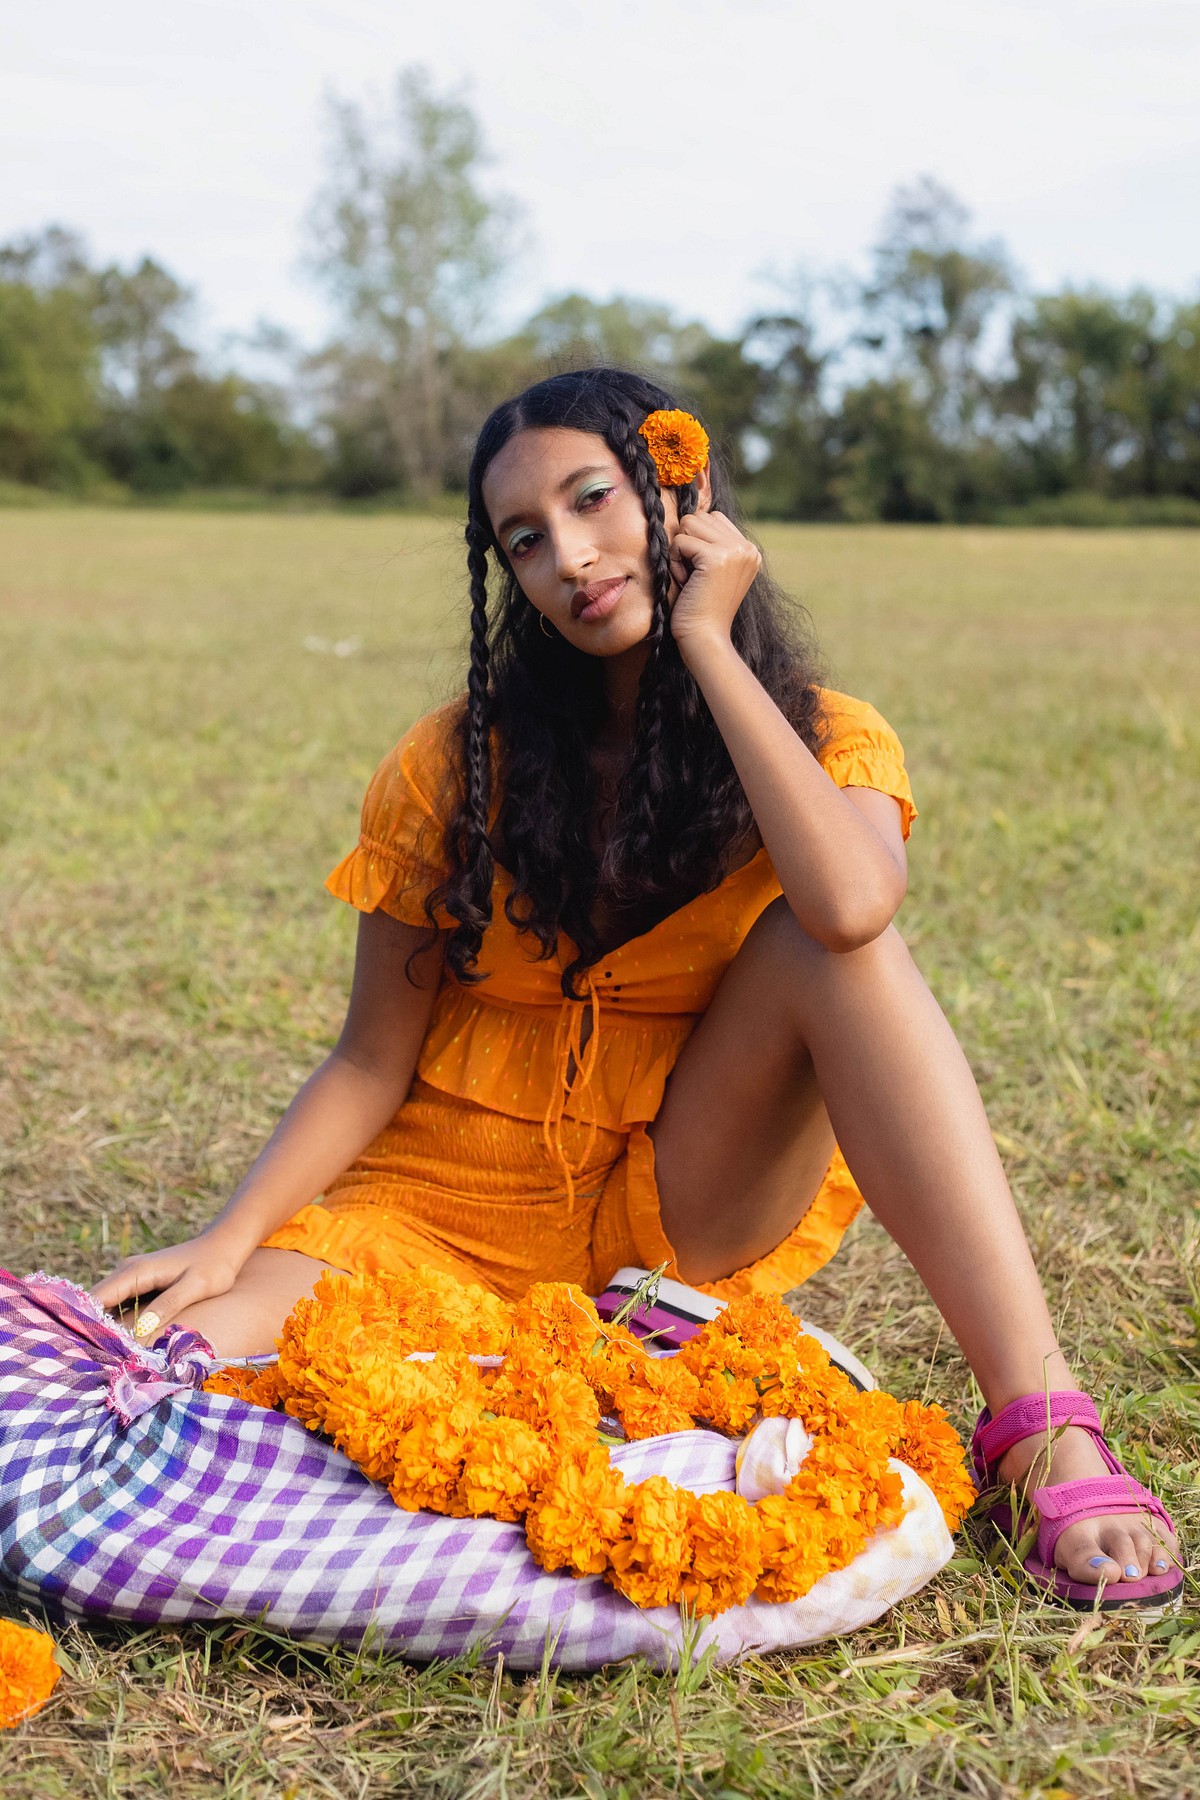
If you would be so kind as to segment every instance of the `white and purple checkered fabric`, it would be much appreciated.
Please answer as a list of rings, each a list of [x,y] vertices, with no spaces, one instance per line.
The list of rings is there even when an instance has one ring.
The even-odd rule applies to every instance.
[[[599,1580],[547,1574],[532,1560],[519,1525],[402,1512],[341,1453],[290,1418],[199,1390],[210,1363],[198,1338],[174,1328],[151,1351],[139,1345],[79,1288],[42,1274],[21,1280],[0,1271],[0,1582],[57,1615],[150,1622],[240,1618],[313,1641],[377,1642],[416,1660],[453,1656],[478,1643],[516,1668],[539,1667],[547,1647],[556,1666],[584,1670],[639,1653],[658,1666],[676,1665],[686,1636],[677,1608],[639,1610]],[[934,1528],[929,1491],[905,1470],[914,1503],[901,1527],[880,1536],[849,1569],[829,1577],[792,1606],[751,1602],[701,1624],[692,1641],[723,1661],[856,1628],[923,1584],[950,1555],[949,1535]],[[613,1458],[631,1480],[657,1472],[697,1492],[734,1486],[734,1444],[710,1432],[692,1431],[619,1447]],[[870,1558],[885,1558],[862,1592]]]

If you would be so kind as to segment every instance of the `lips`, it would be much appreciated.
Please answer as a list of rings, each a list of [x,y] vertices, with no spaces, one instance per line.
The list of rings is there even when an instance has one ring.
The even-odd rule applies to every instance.
[[[593,582],[575,591],[571,601],[571,614],[574,619],[603,617],[611,610],[627,583],[629,577],[617,577]]]

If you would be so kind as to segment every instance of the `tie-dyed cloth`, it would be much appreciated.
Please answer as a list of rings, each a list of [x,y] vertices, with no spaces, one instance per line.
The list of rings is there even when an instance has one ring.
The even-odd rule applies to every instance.
[[[341,1453],[290,1418],[199,1389],[213,1362],[205,1341],[175,1326],[145,1349],[73,1284],[41,1274],[22,1280],[0,1271],[0,1582],[53,1614],[153,1623],[236,1618],[319,1642],[380,1643],[415,1660],[453,1656],[478,1643],[516,1669],[537,1668],[545,1653],[562,1669],[588,1669],[638,1653],[664,1668],[677,1664],[686,1636],[677,1607],[640,1610],[598,1579],[546,1573],[532,1560],[520,1525],[401,1511]],[[947,1561],[953,1547],[935,1499],[911,1471],[902,1470],[910,1507],[899,1528],[878,1535],[852,1566],[823,1578],[802,1600],[785,1605],[750,1601],[692,1629],[693,1654],[712,1646],[719,1662],[855,1630],[924,1585]],[[699,1429],[620,1446],[612,1458],[632,1481],[656,1472],[698,1493],[734,1486],[734,1443]]]

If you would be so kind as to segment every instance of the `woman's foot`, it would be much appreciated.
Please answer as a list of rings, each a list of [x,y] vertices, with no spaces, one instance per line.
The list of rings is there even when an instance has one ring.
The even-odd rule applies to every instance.
[[[1178,1542],[1162,1521],[1145,1514],[1121,1513],[1086,1518],[1064,1528],[1053,1548],[1053,1563],[1079,1584],[1113,1586],[1166,1575],[1178,1566]],[[1072,1425],[1055,1429],[1048,1459],[1045,1430],[1014,1444],[998,1461],[999,1480],[1015,1487],[1019,1495],[1043,1486],[1108,1478],[1111,1474],[1091,1433]]]

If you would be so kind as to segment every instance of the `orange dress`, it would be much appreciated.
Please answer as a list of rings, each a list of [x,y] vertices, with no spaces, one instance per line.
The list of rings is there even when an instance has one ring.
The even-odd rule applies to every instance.
[[[391,1123],[324,1195],[264,1240],[357,1272],[397,1271],[427,1263],[513,1299],[537,1280],[569,1280],[598,1293],[620,1266],[675,1264],[660,1218],[649,1123],[655,1118],[674,1062],[757,916],[782,891],[765,847],[713,889],[606,955],[581,978],[582,1000],[564,999],[559,976],[577,948],[563,935],[556,958],[540,961],[504,915],[512,878],[497,868],[491,922],[477,964],[489,977],[473,987],[444,974],[408,1095]],[[358,844],[326,880],[330,892],[364,912],[382,909],[403,922],[424,926],[423,898],[441,880],[440,838],[449,770],[448,737],[464,703],[461,697],[417,720],[380,766],[367,789]],[[830,1259],[863,1200],[836,1150],[814,1202],[791,1234],[766,1257],[706,1287],[714,1295],[788,1291]],[[820,760],[835,783],[875,788],[898,799],[905,838],[916,813],[898,738],[872,706],[826,690],[828,738]],[[591,1036],[581,1045],[584,1012],[591,1014]]]

